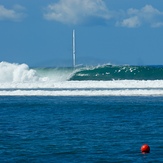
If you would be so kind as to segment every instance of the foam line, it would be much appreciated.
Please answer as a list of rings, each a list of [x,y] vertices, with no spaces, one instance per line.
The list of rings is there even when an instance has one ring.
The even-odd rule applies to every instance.
[[[85,90],[70,90],[52,91],[34,90],[23,90],[5,91],[0,91],[0,96],[163,96],[163,90],[145,90],[141,89],[135,90],[127,90],[127,89],[125,90],[90,90],[91,91]]]

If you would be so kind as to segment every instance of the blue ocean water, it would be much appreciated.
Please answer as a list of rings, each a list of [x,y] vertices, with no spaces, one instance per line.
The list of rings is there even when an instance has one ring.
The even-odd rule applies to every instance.
[[[69,162],[93,162],[97,163],[104,162],[137,162],[135,163],[145,162],[152,163],[163,162],[163,100],[162,96],[0,96],[0,162],[58,162],[56,163]],[[146,154],[142,154],[140,150],[141,146],[145,143],[147,143],[151,149],[150,153]]]
[[[138,163],[145,162],[152,163],[163,162],[163,66],[140,66],[118,65],[107,65],[91,66],[72,68],[30,68],[25,64],[20,64],[4,62],[0,62],[0,157],[0,162],[28,162],[32,163],[49,162],[63,163],[89,162],[87,163],[112,162],[134,162]],[[143,144],[147,144],[151,147],[151,152],[147,154],[142,154],[140,149]]]

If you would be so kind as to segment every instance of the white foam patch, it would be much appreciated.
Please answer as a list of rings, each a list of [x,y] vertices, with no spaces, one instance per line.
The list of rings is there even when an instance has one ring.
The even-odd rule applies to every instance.
[[[74,88],[74,89],[85,88],[103,89],[114,88],[118,89],[125,88],[133,88],[138,89],[142,88],[155,89],[163,89],[163,80],[146,80],[148,81],[142,80],[144,81],[138,80],[116,80],[114,81],[63,81],[59,82],[47,81],[43,81],[25,82],[5,82],[0,84],[0,89],[5,88],[25,88],[29,89],[36,88],[58,88],[62,89],[67,88],[67,89]]]
[[[54,91],[36,90],[23,90],[5,91],[0,91],[0,96],[163,96],[163,90],[144,90],[138,89],[140,90],[133,90],[135,91],[129,90],[94,90],[89,91],[85,90],[68,90]]]
[[[12,95],[29,96],[163,96],[163,80],[150,81],[146,81],[124,80],[120,80],[118,81],[76,81],[54,82],[45,82],[23,83],[4,83],[0,85],[0,96],[4,95],[8,96]]]

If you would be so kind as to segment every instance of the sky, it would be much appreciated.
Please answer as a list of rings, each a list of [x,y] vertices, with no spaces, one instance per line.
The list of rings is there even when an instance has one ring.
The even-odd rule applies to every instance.
[[[24,63],[32,67],[53,67],[72,66],[72,30],[75,29],[76,33],[76,64],[93,65],[111,64],[120,65],[126,64],[133,65],[163,65],[163,0],[36,0],[0,0],[0,61],[3,61],[13,63]]]

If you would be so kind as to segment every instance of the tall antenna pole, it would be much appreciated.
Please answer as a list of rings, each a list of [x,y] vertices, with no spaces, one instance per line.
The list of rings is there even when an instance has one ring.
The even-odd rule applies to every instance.
[[[73,30],[73,67],[75,67],[76,63],[76,55],[75,52],[76,54],[75,47],[75,30]]]

